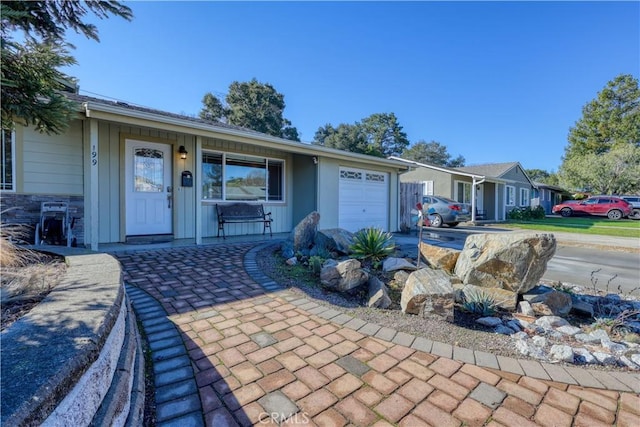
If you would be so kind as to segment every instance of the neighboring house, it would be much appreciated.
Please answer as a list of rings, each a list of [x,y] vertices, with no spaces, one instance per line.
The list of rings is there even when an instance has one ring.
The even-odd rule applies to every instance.
[[[449,168],[405,160],[395,157],[389,157],[393,159],[403,161],[411,166],[411,170],[402,174],[400,178],[400,182],[416,182],[423,183],[424,195],[438,195],[450,198],[459,202],[472,204],[472,219],[499,221],[505,220],[508,212],[516,207],[530,206],[531,194],[533,185],[519,162],[489,164],[455,168]]]
[[[70,203],[71,216],[78,218],[74,232],[79,244],[96,250],[99,244],[132,241],[143,236],[150,239],[192,239],[199,245],[205,237],[217,236],[216,204],[233,202],[262,203],[273,218],[273,232],[288,232],[311,211],[319,211],[321,228],[341,227],[351,231],[374,225],[388,231],[398,231],[398,203],[399,173],[408,167],[399,161],[358,154],[283,139],[221,123],[214,124],[199,119],[70,93],[70,98],[78,102],[78,114],[64,135],[48,135],[17,125],[15,131],[2,132],[2,222],[37,224],[42,201],[62,201]],[[261,223],[226,224],[227,235],[257,234],[263,232]]]
[[[534,182],[535,188],[533,189],[531,203],[531,207],[542,206],[546,214],[552,214],[552,207],[571,197],[570,193],[566,190],[560,187],[550,185],[538,182]]]

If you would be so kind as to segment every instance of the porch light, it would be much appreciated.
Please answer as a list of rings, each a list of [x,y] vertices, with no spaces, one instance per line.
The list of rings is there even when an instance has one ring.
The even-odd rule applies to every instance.
[[[184,160],[185,158],[186,160],[187,156],[188,153],[184,145],[181,145],[179,148],[178,153],[180,154],[180,158]]]

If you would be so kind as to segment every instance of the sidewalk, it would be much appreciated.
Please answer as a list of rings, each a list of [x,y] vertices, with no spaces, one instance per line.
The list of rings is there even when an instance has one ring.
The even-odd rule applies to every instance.
[[[155,372],[157,420],[159,426],[207,425],[211,426],[274,425],[287,418],[287,425],[460,426],[607,425],[636,426],[640,415],[640,378],[638,374],[598,371],[513,359],[439,343],[352,318],[330,307],[299,297],[282,288],[260,272],[254,259],[262,245],[240,243],[236,244],[116,253],[123,267],[128,292],[149,340]]]

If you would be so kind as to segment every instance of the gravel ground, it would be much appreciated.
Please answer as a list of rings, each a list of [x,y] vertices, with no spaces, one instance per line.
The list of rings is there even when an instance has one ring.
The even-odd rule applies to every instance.
[[[292,291],[317,303],[332,308],[359,319],[432,340],[474,350],[486,351],[493,354],[520,359],[537,360],[528,356],[524,356],[516,349],[512,338],[506,335],[495,333],[490,329],[475,323],[475,317],[456,309],[453,323],[435,318],[426,318],[402,313],[399,305],[396,301],[389,309],[378,309],[366,307],[364,295],[357,295],[347,298],[341,294],[324,290],[319,284],[319,279],[310,272],[301,274],[302,269],[287,266],[280,254],[278,244],[265,248],[257,254],[256,260],[262,271],[276,282],[288,287]],[[629,371],[623,367],[589,365],[587,369]],[[548,345],[572,343],[563,342],[569,339],[557,339],[547,336]],[[575,319],[568,319],[578,327],[580,322]],[[395,299],[393,294],[392,300],[399,300],[399,292]],[[573,364],[564,364],[568,366],[580,366]],[[501,313],[509,317],[508,313]]]

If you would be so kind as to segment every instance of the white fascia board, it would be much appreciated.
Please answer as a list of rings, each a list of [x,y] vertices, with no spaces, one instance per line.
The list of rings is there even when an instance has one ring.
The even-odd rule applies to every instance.
[[[156,114],[105,104],[88,101],[82,104],[86,117],[125,122],[122,118],[128,118],[151,122],[156,124],[174,127],[173,131],[192,134],[205,137],[220,138],[221,135],[243,140],[239,142],[258,144],[262,146],[292,153],[314,156],[323,156],[331,158],[389,167],[401,170],[407,169],[406,164],[398,161],[355,153],[309,144],[284,139],[267,135],[213,126],[188,120]]]

